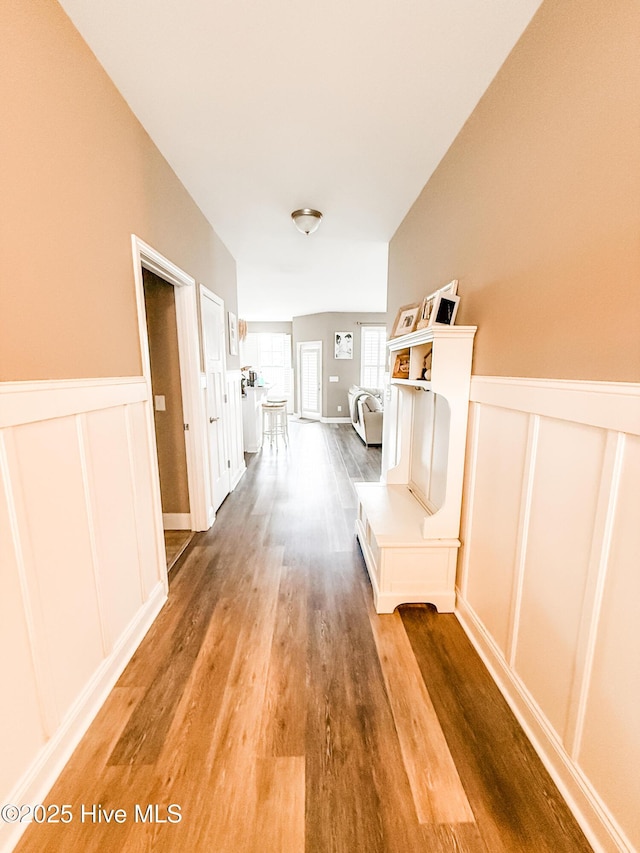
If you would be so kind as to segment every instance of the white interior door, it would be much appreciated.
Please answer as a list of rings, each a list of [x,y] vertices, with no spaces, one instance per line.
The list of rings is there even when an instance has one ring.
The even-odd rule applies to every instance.
[[[298,360],[299,378],[300,410],[301,417],[312,419],[320,419],[322,404],[322,343],[319,341],[299,343],[299,356]]]
[[[206,379],[206,388],[205,392],[209,465],[213,511],[215,512],[230,491],[230,475],[226,442],[226,375],[224,316],[224,302],[205,288],[201,288],[201,304],[202,334]]]

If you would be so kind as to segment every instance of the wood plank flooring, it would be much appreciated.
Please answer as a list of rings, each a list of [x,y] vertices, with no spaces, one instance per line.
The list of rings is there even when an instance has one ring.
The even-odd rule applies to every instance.
[[[17,848],[20,853],[51,851],[178,851],[188,853],[368,853],[579,853],[591,850],[454,617],[417,604],[385,617],[375,614],[362,557],[353,533],[356,506],[351,481],[379,478],[380,448],[365,448],[349,424],[291,423],[289,449],[278,446],[248,458],[248,473],[220,509],[213,529],[195,538],[172,572],[169,600],[46,800],[72,806],[72,823],[30,826]],[[93,804],[127,811],[123,824],[80,818]]]
[[[167,569],[170,570],[178,560],[187,547],[194,535],[192,531],[176,530],[164,530],[165,549],[166,553]]]

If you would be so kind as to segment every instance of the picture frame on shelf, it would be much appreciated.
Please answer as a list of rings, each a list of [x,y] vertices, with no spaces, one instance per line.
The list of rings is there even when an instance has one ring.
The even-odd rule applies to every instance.
[[[413,332],[415,330],[421,305],[417,303],[403,306],[399,309],[393,325],[391,336],[393,338]]]
[[[458,280],[452,280],[448,284],[428,295],[422,302],[416,328],[421,329],[428,328],[434,325],[453,325],[455,320],[460,299],[457,295]]]
[[[421,329],[429,327],[431,324],[431,318],[436,298],[437,292],[425,297],[422,303],[418,320],[416,325],[417,329]]]
[[[398,350],[395,356],[392,372],[392,379],[409,379],[410,361],[410,348]]]
[[[436,298],[433,307],[430,326],[440,325],[454,325],[460,301],[460,297],[450,294],[440,293]]]

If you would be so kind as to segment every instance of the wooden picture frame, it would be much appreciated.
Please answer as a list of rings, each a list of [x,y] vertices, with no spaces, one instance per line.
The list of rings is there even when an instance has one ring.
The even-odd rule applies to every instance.
[[[402,335],[407,334],[415,330],[418,319],[420,308],[420,304],[416,303],[403,306],[399,309],[392,328],[391,339]]]
[[[395,353],[394,362],[392,370],[392,379],[409,379],[410,361],[410,348],[400,350]]]

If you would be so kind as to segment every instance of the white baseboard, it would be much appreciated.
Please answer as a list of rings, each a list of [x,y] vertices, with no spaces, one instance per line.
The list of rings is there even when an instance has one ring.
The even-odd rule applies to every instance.
[[[164,530],[193,530],[192,526],[191,515],[188,513],[163,513],[163,526]]]
[[[508,665],[497,646],[471,607],[459,593],[457,600],[456,616],[468,637],[488,669],[492,677],[565,800],[596,853],[631,853],[634,849],[610,812],[595,792],[587,779],[565,750],[551,726],[516,674]]]
[[[236,488],[246,471],[246,465],[242,464],[244,465],[236,471],[231,481],[230,487],[230,491],[232,491]]]
[[[322,423],[351,423],[351,419],[348,417],[323,417],[320,419]]]
[[[148,600],[138,612],[108,658],[104,660],[73,705],[51,739],[44,745],[35,759],[5,800],[9,803],[34,805],[44,802],[45,798],[105,701],[115,684],[167,600],[163,584],[158,583]],[[29,824],[25,823],[0,825],[0,852],[7,853],[12,850]]]

